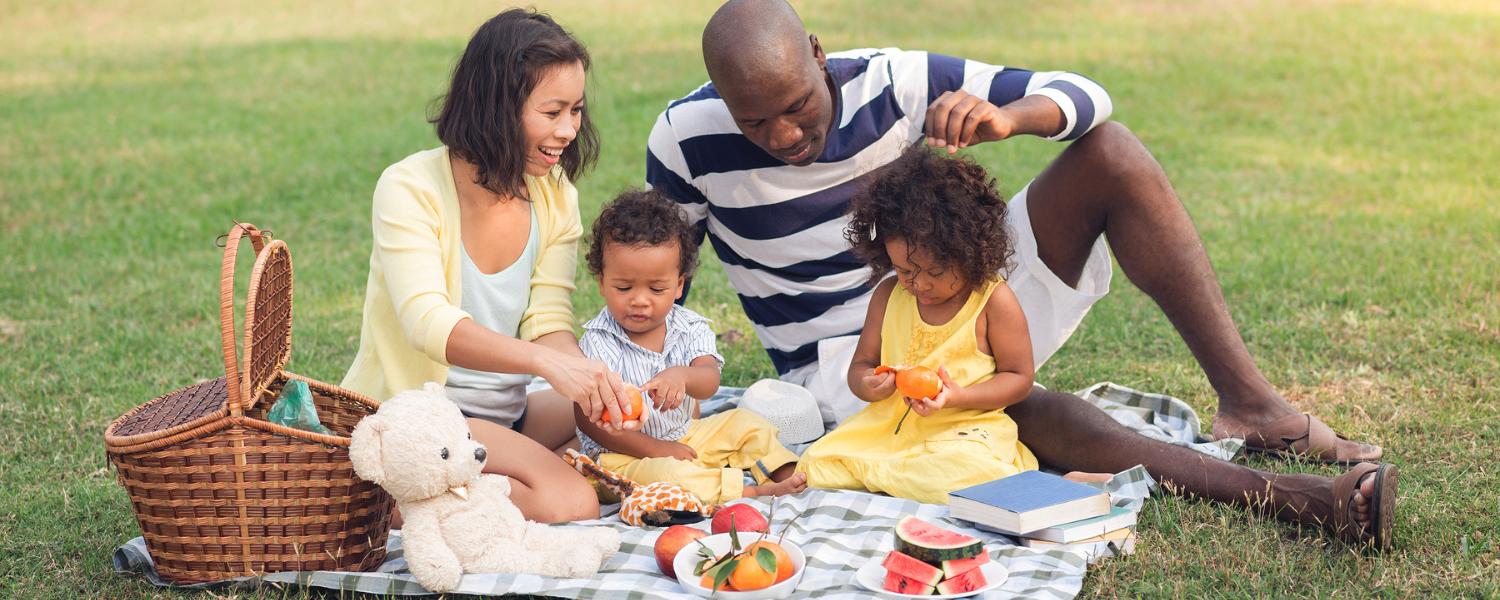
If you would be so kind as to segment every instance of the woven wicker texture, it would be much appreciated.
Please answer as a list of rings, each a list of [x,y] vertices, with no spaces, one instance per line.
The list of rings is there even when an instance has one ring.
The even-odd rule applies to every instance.
[[[227,377],[219,378],[182,389],[142,405],[123,416],[112,430],[115,435],[123,437],[133,436],[167,430],[190,424],[223,409],[228,396]]]
[[[247,325],[245,344],[249,393],[245,397],[247,410],[252,407],[289,359],[292,312],[292,268],[289,252],[285,243],[278,240],[273,242],[262,251],[257,262],[257,272],[252,278],[245,320]]]
[[[348,457],[349,434],[362,418],[374,412],[378,404],[354,392],[281,371],[289,351],[291,312],[291,262],[284,242],[266,242],[254,226],[244,225],[231,232],[226,245],[220,304],[226,376],[161,396],[118,418],[105,433],[106,447],[132,505],[158,573],[167,580],[192,583],[289,570],[370,571],[383,563],[393,501],[377,485],[357,478]],[[320,419],[333,436],[296,430],[264,421],[273,401],[288,380],[307,381]],[[248,233],[259,255],[252,271],[246,313],[246,374],[238,371],[233,332],[233,285],[235,254],[241,236]]]

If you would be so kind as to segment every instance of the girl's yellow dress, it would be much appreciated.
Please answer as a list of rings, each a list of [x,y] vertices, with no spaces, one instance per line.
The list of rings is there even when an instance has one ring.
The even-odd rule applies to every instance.
[[[951,491],[1038,468],[1034,454],[1018,440],[1016,424],[1000,409],[989,410],[945,408],[929,416],[907,415],[898,435],[895,431],[907,408],[899,392],[866,407],[809,447],[799,460],[798,471],[806,473],[810,487],[869,490],[927,503],[946,504]],[[994,376],[994,359],[978,351],[975,324],[998,281],[972,292],[967,302],[948,323],[938,326],[927,325],[919,316],[915,297],[898,284],[889,298],[882,326],[882,364],[945,367],[953,381],[965,387],[985,381]]]

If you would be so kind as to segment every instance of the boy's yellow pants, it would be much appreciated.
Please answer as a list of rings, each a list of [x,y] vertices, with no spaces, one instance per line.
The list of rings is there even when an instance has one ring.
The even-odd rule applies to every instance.
[[[641,458],[615,453],[602,453],[596,461],[600,466],[641,484],[667,481],[685,488],[706,504],[721,504],[744,496],[743,470],[748,468],[757,484],[771,483],[770,474],[780,467],[797,461],[798,457],[777,441],[778,429],[759,415],[744,409],[733,409],[728,411],[693,421],[684,437],[677,441],[691,447],[699,457],[691,461],[670,458]],[[595,485],[602,503],[618,502],[619,498],[601,485]]]

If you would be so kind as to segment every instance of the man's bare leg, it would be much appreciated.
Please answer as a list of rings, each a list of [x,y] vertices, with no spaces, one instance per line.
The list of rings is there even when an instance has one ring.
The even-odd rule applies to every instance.
[[[1127,278],[1157,303],[1185,341],[1220,399],[1213,425],[1215,435],[1246,438],[1274,419],[1297,414],[1256,366],[1235,325],[1196,229],[1155,158],[1124,125],[1108,121],[1076,141],[1037,177],[1029,189],[1027,205],[1041,260],[1066,284],[1077,286],[1090,250],[1098,236],[1103,234]],[[1354,458],[1372,461],[1383,456],[1380,447],[1360,443]]]
[[[1016,421],[1021,440],[1042,462],[1064,471],[1117,473],[1140,464],[1168,491],[1176,494],[1249,507],[1288,522],[1329,525],[1335,506],[1332,479],[1311,474],[1274,474],[1255,470],[1246,466],[1213,458],[1189,448],[1172,445],[1139,435],[1077,396],[1035,388],[1029,397],[1005,410]],[[1373,476],[1364,478],[1349,499],[1349,511],[1361,527],[1369,527]]]

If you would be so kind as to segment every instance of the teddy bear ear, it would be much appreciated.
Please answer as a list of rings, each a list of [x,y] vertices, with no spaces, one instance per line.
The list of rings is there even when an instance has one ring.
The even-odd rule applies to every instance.
[[[446,399],[446,391],[443,384],[441,384],[434,382],[428,382],[424,384],[424,391],[428,393],[433,394]]]
[[[383,434],[388,427],[387,420],[378,413],[361,419],[351,434],[349,455],[355,471],[362,479],[381,485],[384,480],[382,441]]]

